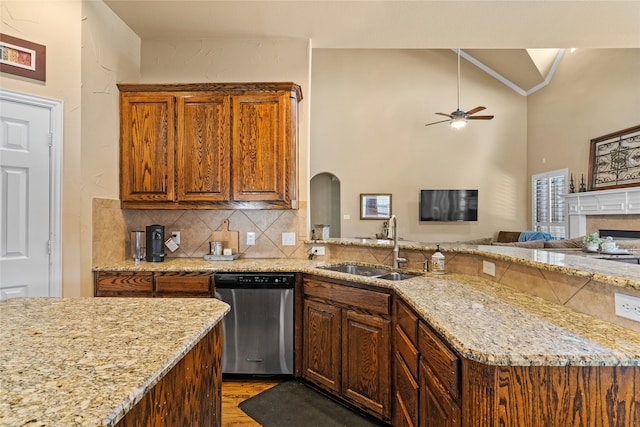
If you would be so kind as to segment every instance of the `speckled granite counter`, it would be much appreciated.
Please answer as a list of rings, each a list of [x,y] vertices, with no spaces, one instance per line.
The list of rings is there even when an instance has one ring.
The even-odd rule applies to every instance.
[[[452,345],[463,357],[492,365],[547,366],[570,365],[586,366],[591,365],[640,365],[640,334],[630,330],[517,291],[504,285],[474,276],[455,274],[440,276],[427,274],[403,281],[390,281],[347,274],[316,268],[326,263],[319,261],[277,259],[241,259],[231,262],[211,262],[200,259],[186,259],[174,258],[162,263],[142,263],[137,267],[129,260],[96,269],[128,271],[283,271],[310,273],[325,277],[351,281],[393,290],[404,299]],[[609,268],[609,282],[640,285],[637,278],[620,278],[616,274],[627,271],[628,265],[607,261],[599,261],[613,266],[602,266],[584,263],[585,271],[577,269],[583,261],[571,259],[581,257],[526,249],[503,247],[469,246],[454,249],[466,253],[489,255],[493,257],[547,265],[563,270],[563,264],[568,264],[572,274],[589,276],[602,275]]]
[[[504,260],[549,271],[583,277],[588,277],[598,281],[616,286],[640,290],[640,265],[627,264],[596,258],[597,255],[578,254],[574,251],[566,251],[550,249],[541,250],[520,248],[509,246],[440,244],[441,249],[447,252],[480,255],[489,259]],[[381,248],[391,248],[392,244],[387,240],[363,239],[331,239],[324,241],[315,241],[314,244],[319,244]],[[437,246],[433,243],[426,243],[403,240],[398,243],[401,250],[433,251]]]
[[[113,425],[142,398],[145,393],[156,383],[205,335],[229,312],[229,305],[214,299],[80,298],[76,299],[42,298],[11,299],[0,303],[0,344],[0,426],[66,426],[77,425],[106,426]]]

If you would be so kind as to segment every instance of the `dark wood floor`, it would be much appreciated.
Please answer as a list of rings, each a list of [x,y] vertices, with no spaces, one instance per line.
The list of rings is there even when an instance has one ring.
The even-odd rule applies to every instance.
[[[222,427],[239,426],[254,426],[259,427],[260,425],[242,411],[238,406],[239,403],[272,387],[281,381],[268,379],[262,380],[248,380],[224,379],[222,386]]]

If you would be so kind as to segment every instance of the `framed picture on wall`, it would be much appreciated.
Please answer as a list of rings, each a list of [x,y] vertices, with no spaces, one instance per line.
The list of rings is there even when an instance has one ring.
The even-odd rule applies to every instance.
[[[391,211],[392,203],[391,194],[360,194],[360,219],[389,219],[391,215]]]
[[[592,139],[590,145],[588,190],[596,190],[635,186],[640,185],[640,125]]]
[[[0,71],[19,76],[29,78],[45,82],[46,78],[46,46],[34,43],[4,34],[0,34]]]

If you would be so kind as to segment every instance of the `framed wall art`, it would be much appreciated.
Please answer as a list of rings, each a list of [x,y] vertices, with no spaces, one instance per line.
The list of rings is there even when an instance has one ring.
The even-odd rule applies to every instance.
[[[389,219],[391,215],[391,209],[392,205],[391,198],[391,194],[360,194],[360,219]]]
[[[635,186],[640,186],[640,125],[596,138],[591,139],[589,163],[589,190],[597,190]]]
[[[46,47],[41,45],[0,33],[0,72],[4,72],[45,82],[46,78]]]

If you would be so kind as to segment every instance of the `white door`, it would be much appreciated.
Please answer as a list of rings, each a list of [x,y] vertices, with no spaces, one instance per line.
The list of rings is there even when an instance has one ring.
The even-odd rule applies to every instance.
[[[55,296],[52,288],[51,241],[51,154],[52,128],[51,109],[42,106],[23,103],[3,98],[0,102],[0,299],[16,297],[32,297]]]

